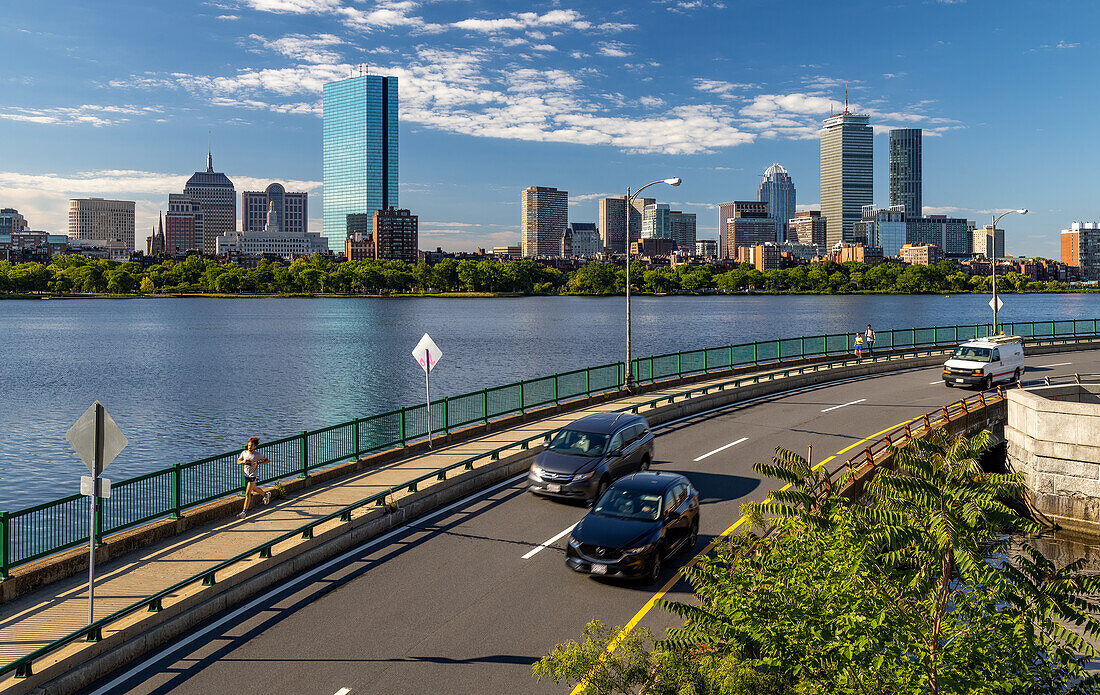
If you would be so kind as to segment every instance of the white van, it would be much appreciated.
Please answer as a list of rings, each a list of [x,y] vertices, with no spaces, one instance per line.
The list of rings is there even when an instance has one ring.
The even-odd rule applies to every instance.
[[[1024,371],[1024,356],[1021,336],[1006,336],[1002,335],[968,341],[957,347],[951,357],[944,363],[943,376],[944,382],[947,387],[959,385],[978,385],[985,389],[991,388],[994,383],[1003,381],[1008,382],[1018,380]]]

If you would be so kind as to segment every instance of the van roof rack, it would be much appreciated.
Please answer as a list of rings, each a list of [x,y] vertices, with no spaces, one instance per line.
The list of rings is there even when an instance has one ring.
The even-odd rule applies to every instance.
[[[1023,338],[1021,336],[1013,335],[996,335],[984,338],[984,339],[996,344],[1001,344],[1018,342],[1022,342]]]

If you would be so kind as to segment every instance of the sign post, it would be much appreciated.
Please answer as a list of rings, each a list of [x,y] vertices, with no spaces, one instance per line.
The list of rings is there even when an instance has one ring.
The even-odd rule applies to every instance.
[[[81,493],[90,497],[89,535],[89,577],[88,582],[89,614],[89,625],[94,622],[94,597],[96,518],[100,498],[110,497],[110,480],[99,477],[103,471],[127,445],[128,441],[101,403],[95,401],[66,433],[66,438],[93,475],[81,477]]]
[[[431,370],[435,367],[443,353],[426,332],[411,353],[424,371],[425,375],[426,404],[427,418],[427,432],[429,448],[431,447],[432,437],[431,406],[429,376]]]

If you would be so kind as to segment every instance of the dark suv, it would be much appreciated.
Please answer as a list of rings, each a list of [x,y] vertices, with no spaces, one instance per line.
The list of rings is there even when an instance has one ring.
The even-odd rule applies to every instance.
[[[616,479],[633,472],[647,470],[653,459],[653,435],[645,419],[638,415],[627,413],[600,413],[584,417],[561,429],[537,456],[528,476],[529,491],[535,494],[582,500],[595,500]]]

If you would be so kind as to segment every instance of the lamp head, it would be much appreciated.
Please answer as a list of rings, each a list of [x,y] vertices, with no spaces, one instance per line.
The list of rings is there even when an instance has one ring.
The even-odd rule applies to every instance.
[[[665,181],[663,182],[671,186],[679,186],[683,180],[679,177],[674,177],[663,180]]]
[[[1028,214],[1028,209],[1020,209],[1015,211],[1019,214],[1024,215]]]

